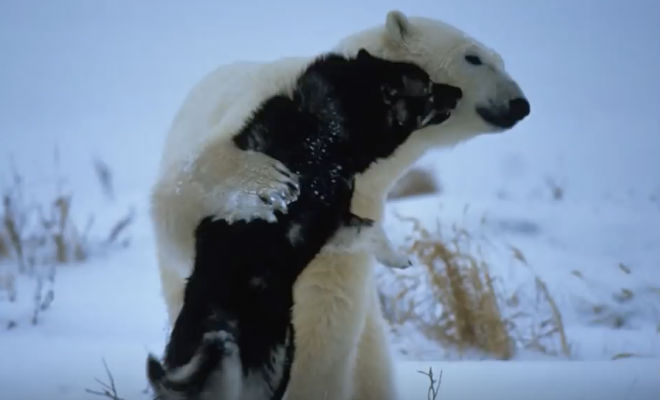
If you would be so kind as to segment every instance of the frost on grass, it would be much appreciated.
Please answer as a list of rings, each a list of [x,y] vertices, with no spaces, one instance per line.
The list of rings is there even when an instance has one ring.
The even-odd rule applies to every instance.
[[[564,331],[562,316],[544,282],[528,269],[528,285],[509,291],[492,275],[490,263],[481,248],[491,245],[484,239],[475,237],[469,232],[456,226],[445,228],[439,226],[433,232],[424,227],[418,219],[400,217],[402,221],[412,224],[413,233],[408,239],[408,251],[421,265],[417,268],[396,271],[388,269],[383,273],[395,275],[388,277],[384,276],[380,297],[385,316],[394,327],[412,326],[428,339],[445,348],[457,349],[460,356],[469,351],[475,351],[500,359],[511,359],[517,350],[529,349],[548,354],[568,356],[570,351]],[[523,268],[529,268],[521,251],[512,246],[509,258]]]
[[[28,318],[25,312],[18,312],[22,317],[4,315],[0,322],[8,329],[13,328],[27,320],[34,325],[38,323],[43,312],[47,310],[55,300],[55,282],[58,266],[85,261],[95,252],[120,246],[125,243],[124,235],[133,220],[133,212],[129,213],[118,221],[104,238],[96,238],[100,235],[91,235],[94,219],[90,215],[82,226],[73,220],[72,213],[74,205],[73,194],[65,190],[58,180],[53,194],[47,198],[32,199],[27,192],[23,177],[14,171],[10,184],[0,190],[0,302],[7,302],[16,309],[26,309],[26,303],[31,303]],[[111,176],[107,169],[102,186],[111,188]]]

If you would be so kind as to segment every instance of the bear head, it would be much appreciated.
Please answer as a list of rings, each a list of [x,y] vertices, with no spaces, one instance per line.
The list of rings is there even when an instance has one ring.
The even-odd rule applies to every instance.
[[[520,87],[506,72],[502,58],[494,51],[454,27],[437,20],[416,17],[408,18],[400,12],[392,11],[387,16],[385,25],[358,33],[342,40],[335,50],[346,55],[354,55],[362,48],[366,48],[373,55],[390,60],[414,63],[424,69],[434,82],[440,82],[461,88],[463,92],[462,100],[445,123],[428,127],[414,136],[424,141],[424,147],[431,145],[450,145],[470,138],[481,133],[502,131],[510,128],[529,114],[530,106]]]
[[[376,159],[389,157],[413,132],[428,126],[440,124],[446,120],[461,98],[462,92],[460,88],[433,82],[422,68],[412,63],[391,61],[373,56],[362,48],[354,59],[332,54],[322,56],[312,63],[299,79],[294,97],[300,108],[322,120],[330,128],[328,142],[341,144],[342,152],[359,164],[356,168],[360,172]]]

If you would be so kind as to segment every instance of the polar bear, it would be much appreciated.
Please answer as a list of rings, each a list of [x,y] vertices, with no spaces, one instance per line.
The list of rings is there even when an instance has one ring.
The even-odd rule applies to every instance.
[[[313,58],[289,58],[266,63],[238,63],[218,68],[193,88],[176,117],[167,138],[158,179],[152,191],[152,210],[161,280],[171,324],[182,306],[185,281],[191,271],[194,253],[193,231],[203,216],[216,215],[226,219],[273,218],[273,210],[286,211],[286,207],[296,196],[291,175],[282,164],[260,153],[239,150],[231,141],[261,102],[277,93],[291,91],[296,78]],[[356,178],[351,210],[354,214],[377,221],[382,221],[385,195],[393,183],[428,149],[453,145],[482,133],[504,131],[528,115],[531,108],[519,86],[505,71],[502,59],[497,53],[455,28],[437,20],[416,17],[408,18],[399,11],[389,12],[384,25],[355,34],[341,41],[333,51],[354,57],[362,47],[375,56],[394,61],[410,62],[422,67],[433,80],[462,88],[463,98],[448,120],[439,126],[420,129],[389,157],[373,164]],[[293,324],[296,332],[295,353],[286,399],[394,399],[396,395],[386,329],[378,301],[373,271],[375,262],[368,252],[340,252],[323,249],[297,279],[294,290]],[[263,198],[269,199],[270,206],[264,206]]]
[[[432,82],[426,72],[414,64],[388,61],[372,56],[362,49],[354,60],[331,54],[323,55],[311,64],[297,80],[293,98],[279,95],[265,100],[233,140],[240,149],[262,152],[284,163],[298,178],[300,189],[298,197],[273,223],[263,219],[247,222],[205,218],[196,229],[194,268],[186,283],[183,307],[173,328],[162,365],[153,357],[148,362],[148,375],[158,399],[177,399],[183,394],[195,399],[207,392],[225,400],[244,398],[269,400],[281,399],[287,384],[294,347],[291,325],[292,293],[296,278],[322,248],[341,232],[340,236],[353,237],[348,244],[352,246],[364,236],[373,236],[380,245],[373,249],[379,260],[392,260],[398,257],[381,230],[368,221],[350,213],[354,177],[376,160],[387,157],[414,132],[430,124],[439,124],[446,120],[461,97],[461,89]],[[409,265],[406,256],[389,266],[403,268]]]

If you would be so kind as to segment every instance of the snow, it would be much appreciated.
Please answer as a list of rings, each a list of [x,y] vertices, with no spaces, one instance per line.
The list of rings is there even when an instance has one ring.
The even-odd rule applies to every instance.
[[[431,153],[419,163],[437,172],[443,191],[438,195],[390,203],[385,227],[395,243],[404,244],[412,228],[396,216],[415,216],[433,231],[437,225],[448,235],[453,224],[471,233],[490,265],[498,291],[520,294],[522,310],[536,317],[535,276],[546,284],[561,313],[570,350],[569,356],[553,356],[520,347],[512,361],[495,361],[477,352],[462,353],[425,338],[412,326],[397,326],[392,334],[402,399],[426,399],[427,379],[416,370],[444,371],[438,399],[657,399],[660,395],[660,225],[660,135],[658,3],[654,0],[593,2],[486,2],[476,1],[410,2],[404,12],[448,20],[499,51],[532,103],[531,116],[507,134],[483,136],[456,148]],[[73,219],[81,226],[91,214],[95,219],[94,232],[104,232],[132,206],[136,219],[129,228],[130,244],[127,248],[95,249],[87,262],[57,266],[53,302],[31,326],[33,280],[19,280],[16,304],[0,297],[0,327],[17,320],[14,329],[0,329],[0,400],[91,399],[85,388],[99,390],[95,377],[106,382],[103,359],[112,371],[120,396],[128,400],[147,399],[144,366],[148,352],[161,353],[167,336],[166,311],[160,295],[153,240],[147,212],[148,188],[154,178],[165,131],[187,91],[205,73],[221,63],[242,59],[265,59],[322,52],[348,33],[382,22],[387,10],[401,6],[400,2],[254,4],[246,0],[229,7],[218,2],[178,3],[99,2],[94,4],[69,0],[55,3],[26,1],[3,5],[0,15],[0,46],[4,54],[0,78],[0,188],[8,184],[6,167],[12,166],[24,176],[28,201],[48,202],[59,179],[73,196]],[[96,156],[107,162],[113,172],[116,202],[110,203],[103,196],[90,164]],[[526,264],[512,256],[514,247],[524,255]],[[389,285],[384,268],[378,271],[384,285]],[[3,263],[0,273],[14,267]]]
[[[505,266],[495,273],[508,287],[530,285],[529,274],[515,274],[520,267],[496,259],[507,260],[500,252],[509,243],[515,244],[527,257],[528,262],[547,283],[562,312],[571,349],[571,357],[552,357],[529,351],[521,351],[512,362],[460,360],[485,356],[459,353],[426,339],[413,329],[401,329],[393,338],[396,350],[406,349],[406,355],[398,353],[397,374],[403,399],[424,399],[428,382],[417,370],[444,371],[439,399],[503,398],[514,399],[652,399],[660,396],[660,343],[657,332],[658,308],[657,293],[644,293],[642,289],[657,284],[653,279],[658,265],[658,233],[653,223],[639,224],[639,220],[652,222],[659,211],[653,206],[621,209],[603,214],[581,205],[512,203],[496,201],[479,205],[472,203],[466,213],[463,202],[441,197],[433,196],[392,202],[388,208],[388,232],[396,243],[410,230],[394,215],[421,216],[431,226],[438,218],[446,223],[461,222],[466,227],[478,226],[482,235],[491,239],[491,264]],[[29,314],[22,317],[15,307],[7,314],[7,302],[0,302],[0,326],[5,325],[9,316],[22,322],[17,327],[2,332],[0,343],[0,385],[3,399],[91,399],[84,389],[100,389],[95,378],[108,382],[102,362],[106,361],[113,374],[120,396],[129,400],[148,398],[144,367],[147,353],[161,354],[166,338],[166,312],[160,294],[149,222],[144,204],[136,210],[139,217],[131,229],[132,245],[85,263],[59,266],[55,283],[55,300],[36,326],[29,325]],[[605,302],[627,319],[623,327],[592,323],[580,308],[581,302],[589,299]],[[629,287],[637,293],[633,303],[623,307],[610,297],[620,287]],[[580,214],[581,230],[567,232],[562,222]],[[582,236],[599,232],[598,238],[583,246],[570,246]],[[532,234],[511,229],[518,221],[537,227]],[[633,271],[628,275],[618,269],[619,260],[624,260]],[[575,267],[583,271],[584,281],[570,274]],[[613,356],[629,353],[632,357],[613,361]],[[483,223],[482,214],[489,215]]]
[[[660,212],[656,204],[651,202],[622,207],[614,204],[572,204],[566,201],[542,200],[525,201],[495,200],[480,203],[465,199],[430,196],[393,202],[388,208],[387,230],[395,243],[404,244],[411,231],[410,224],[401,221],[400,217],[417,217],[429,230],[455,225],[473,234],[473,241],[480,244],[499,288],[508,295],[524,292],[534,286],[534,276],[540,277],[547,285],[561,312],[573,360],[603,360],[627,353],[648,357],[660,357],[660,341],[658,337],[660,310],[657,275],[660,262],[660,231],[656,223]],[[412,357],[434,359],[429,354],[440,355],[444,358],[455,356],[436,346],[424,347]],[[527,265],[515,260],[512,247],[523,253]],[[535,311],[531,297],[524,311],[532,315]],[[619,297],[623,289],[628,289],[633,297],[625,300]],[[403,348],[415,348],[409,341],[403,340]],[[603,309],[600,313],[594,313],[595,305]]]
[[[442,379],[437,400],[471,400],[475,399],[544,400],[571,399],[592,400],[657,399],[660,392],[660,382],[658,382],[658,370],[659,364],[657,360],[635,360],[633,361],[601,362],[503,362],[494,361],[429,363],[413,362],[405,362],[398,365],[397,371],[401,381],[400,396],[401,400],[416,399],[425,399],[429,379],[416,371],[428,372],[429,367],[433,368],[435,377],[442,370]]]

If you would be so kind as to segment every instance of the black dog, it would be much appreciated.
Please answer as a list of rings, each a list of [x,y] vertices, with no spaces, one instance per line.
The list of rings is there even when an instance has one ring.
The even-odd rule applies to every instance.
[[[166,349],[164,365],[150,356],[147,374],[159,399],[239,399],[281,399],[286,388],[294,348],[291,322],[292,288],[297,277],[323,246],[330,242],[338,230],[366,227],[372,223],[349,213],[355,175],[366,170],[373,161],[390,156],[415,130],[445,121],[461,96],[460,89],[446,85],[433,83],[423,70],[413,64],[392,62],[376,58],[361,50],[356,58],[348,59],[338,55],[327,55],[316,60],[298,78],[292,97],[277,95],[266,100],[233,140],[244,151],[260,151],[278,160],[297,175],[300,188],[299,197],[289,205],[287,214],[277,212],[277,222],[259,221],[227,223],[223,220],[203,219],[196,230],[196,255],[194,268],[186,287],[183,307],[176,322]]]

